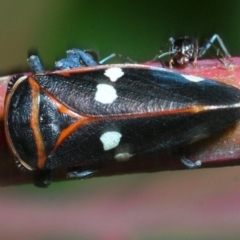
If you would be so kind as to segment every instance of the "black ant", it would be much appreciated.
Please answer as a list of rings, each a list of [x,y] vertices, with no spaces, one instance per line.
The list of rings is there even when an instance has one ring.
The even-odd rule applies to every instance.
[[[187,36],[183,37],[180,38],[175,40],[172,36],[169,40],[170,44],[170,48],[168,52],[162,53],[161,54],[162,50],[154,59],[154,61],[159,60],[163,57],[169,55],[170,57],[169,63],[169,67],[172,68],[175,63],[179,66],[185,67],[187,64],[191,62],[195,67],[196,65],[197,59],[203,56],[212,45],[214,47],[213,43],[217,40],[223,52],[223,54],[218,48],[217,51],[217,55],[220,55],[219,54],[223,57],[231,57],[222,40],[218,34],[214,34],[209,41],[207,41],[203,47],[199,47],[197,39],[195,37],[194,39]],[[218,58],[217,59],[225,66],[227,65],[226,64]]]

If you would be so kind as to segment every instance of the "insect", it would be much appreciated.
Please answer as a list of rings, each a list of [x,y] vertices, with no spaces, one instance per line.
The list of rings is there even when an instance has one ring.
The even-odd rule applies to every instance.
[[[87,66],[93,66],[100,65],[104,64],[111,59],[117,57],[128,62],[129,63],[137,63],[127,56],[117,53],[113,53],[101,60],[99,60],[98,54],[95,52],[91,50],[83,50],[83,51],[79,49],[72,49],[67,51],[67,58],[61,60],[56,62],[55,65],[56,69],[61,70],[65,70],[73,68],[77,68]],[[32,68],[34,72],[34,68],[32,66]],[[43,70],[43,69],[44,68],[40,69]]]
[[[214,34],[209,41],[207,41],[203,47],[199,47],[197,39],[193,39],[187,36],[186,37],[182,37],[176,40],[171,37],[169,40],[170,47],[169,51],[161,54],[158,54],[154,59],[154,61],[159,60],[165,56],[170,56],[169,65],[170,69],[171,68],[175,65],[185,67],[188,63],[192,63],[195,67],[198,58],[202,57],[213,44],[217,40],[219,44],[223,52],[223,54],[218,48],[217,53],[217,55],[221,54],[220,55],[225,58],[225,57],[229,58],[231,56],[228,51],[224,44],[224,43],[218,34]],[[228,64],[217,58],[219,61],[225,65]]]
[[[68,167],[67,177],[80,179],[91,175],[99,170],[101,165],[130,160],[168,150],[180,149],[184,146],[205,137],[219,132],[238,121],[240,117],[240,90],[234,87],[211,80],[195,76],[182,74],[170,70],[135,64],[120,64],[98,65],[90,55],[79,50],[74,50],[74,61],[69,54],[66,59],[62,59],[56,64],[66,64],[68,69],[46,73],[37,56],[32,56],[28,59],[33,75],[29,76],[16,76],[10,80],[5,101],[5,132],[11,150],[19,167],[31,171],[36,170],[42,172],[41,186],[48,186],[52,180],[51,173],[55,168]],[[193,163],[181,156],[182,161],[188,168],[194,168],[201,165],[200,161]],[[83,61],[87,67],[82,67]]]

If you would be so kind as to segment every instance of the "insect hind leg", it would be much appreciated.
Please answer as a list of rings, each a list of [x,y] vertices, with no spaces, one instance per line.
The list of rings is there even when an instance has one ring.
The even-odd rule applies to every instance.
[[[94,175],[98,170],[96,169],[88,169],[84,168],[84,169],[80,167],[72,167],[74,168],[69,168],[67,174],[67,178],[76,179],[83,179],[88,178]]]
[[[184,156],[181,157],[181,161],[187,168],[191,169],[195,169],[201,167],[202,163],[200,160],[199,160],[195,162],[193,162],[188,159]]]

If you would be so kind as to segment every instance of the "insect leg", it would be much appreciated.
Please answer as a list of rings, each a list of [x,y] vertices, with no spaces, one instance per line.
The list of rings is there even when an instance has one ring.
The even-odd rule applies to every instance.
[[[70,168],[68,169],[67,178],[82,179],[87,178],[95,174],[98,170],[94,169],[83,169],[79,167],[80,168]]]
[[[40,73],[44,73],[45,71],[42,65],[38,56],[33,55],[31,56],[27,59],[28,63],[29,64],[31,69],[34,74]]]
[[[115,57],[117,57],[124,60],[125,61],[129,63],[137,64],[135,63],[138,63],[130,58],[130,57],[122,55],[123,54],[113,53],[112,54],[106,57],[100,61],[99,60],[99,64],[103,64],[109,60]]]
[[[182,156],[181,159],[181,161],[187,168],[192,169],[198,168],[201,167],[202,164],[200,160],[196,161],[195,163],[186,158],[184,157],[186,156]]]
[[[216,41],[214,40],[217,40],[223,52],[225,57],[231,57],[231,56],[228,51],[223,42],[223,41],[218,34],[214,34],[209,41],[208,40],[205,46],[205,48],[204,46],[199,54],[199,56],[203,56],[210,47],[214,45],[212,44]]]
[[[171,37],[169,38],[169,42],[165,42],[159,50],[159,53],[150,61],[159,61],[161,64],[163,68],[164,66],[164,65],[162,61],[160,59],[166,56],[168,56],[172,54],[174,52],[170,51],[166,52],[163,53],[163,48],[164,50],[167,45],[168,45],[172,46],[171,45],[174,43],[175,39]],[[171,57],[170,60],[171,62]]]
[[[72,49],[67,51],[67,58],[62,59],[56,62],[55,61],[55,65],[56,69],[61,70],[63,70],[73,68],[79,68],[83,66],[94,66],[98,65],[98,63],[94,58],[90,52],[85,52],[79,49]]]
[[[45,188],[49,186],[51,184],[52,180],[52,170],[46,170],[42,171],[39,171],[37,175],[37,180],[36,178],[35,185],[38,187]]]
[[[193,61],[193,63],[192,63],[195,68],[197,64],[197,60],[199,55],[199,49],[198,42],[197,38],[194,38],[193,42],[194,46]]]

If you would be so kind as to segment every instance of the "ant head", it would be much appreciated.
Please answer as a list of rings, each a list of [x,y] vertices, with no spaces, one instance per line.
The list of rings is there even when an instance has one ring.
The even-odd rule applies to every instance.
[[[197,47],[196,47],[194,42],[191,38],[187,37],[182,37],[184,38],[180,38],[172,42],[170,49],[170,52],[172,52],[172,57],[177,64],[181,65],[185,65],[187,64],[194,59],[194,56],[197,50]]]

